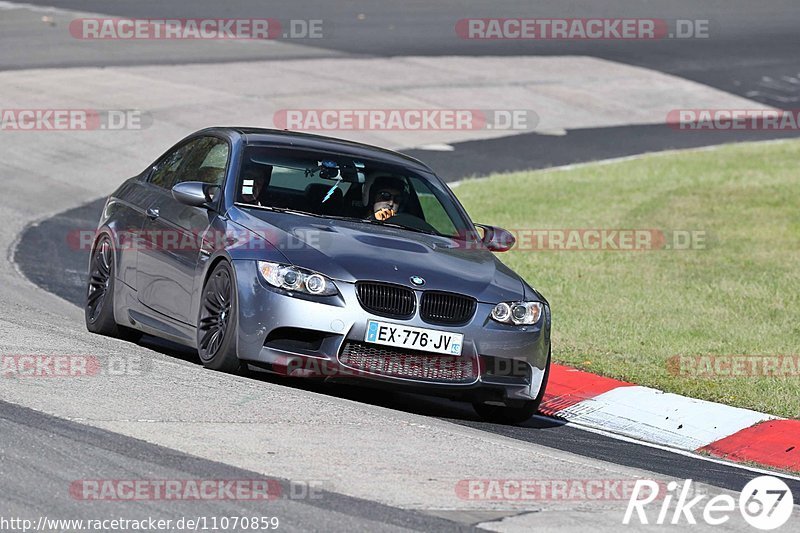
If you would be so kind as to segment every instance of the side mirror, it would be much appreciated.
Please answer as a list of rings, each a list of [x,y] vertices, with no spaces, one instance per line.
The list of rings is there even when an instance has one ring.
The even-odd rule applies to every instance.
[[[514,245],[516,240],[513,234],[505,229],[493,226],[478,224],[474,224],[479,228],[483,230],[483,234],[481,238],[482,243],[492,252],[504,252],[510,250]]]
[[[178,201],[186,205],[197,207],[203,207],[208,208],[210,203],[213,199],[214,195],[219,188],[218,186],[212,185],[206,183],[194,181],[187,181],[175,185],[172,189],[172,196]]]

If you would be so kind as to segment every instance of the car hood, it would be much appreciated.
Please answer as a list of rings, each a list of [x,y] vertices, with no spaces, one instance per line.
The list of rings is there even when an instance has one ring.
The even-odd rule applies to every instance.
[[[466,249],[461,241],[375,224],[253,209],[236,209],[230,218],[273,244],[292,264],[322,273],[336,280],[351,282],[362,280],[374,280],[414,287],[409,280],[413,275],[425,279],[424,289],[456,292],[472,296],[483,302],[513,301],[524,297],[523,281],[486,249]]]

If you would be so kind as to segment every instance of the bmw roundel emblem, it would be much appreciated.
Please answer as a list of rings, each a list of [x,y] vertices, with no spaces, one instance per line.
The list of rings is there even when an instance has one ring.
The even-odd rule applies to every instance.
[[[418,276],[412,276],[410,279],[411,283],[416,286],[422,286],[425,284],[425,280],[422,277]]]

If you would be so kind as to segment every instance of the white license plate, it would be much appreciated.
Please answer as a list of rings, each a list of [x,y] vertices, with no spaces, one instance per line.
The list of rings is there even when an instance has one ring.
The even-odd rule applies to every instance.
[[[365,341],[371,343],[451,355],[462,355],[463,334],[433,330],[424,328],[409,327],[397,324],[368,320]]]

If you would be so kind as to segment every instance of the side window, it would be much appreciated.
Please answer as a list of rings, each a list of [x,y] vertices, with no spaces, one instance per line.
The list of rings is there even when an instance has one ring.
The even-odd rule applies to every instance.
[[[443,235],[457,235],[456,227],[441,202],[436,196],[434,192],[424,181],[412,177],[410,180],[419,200],[422,211],[426,222],[435,228],[437,232]]]
[[[174,182],[175,176],[186,155],[191,148],[193,143],[187,143],[168,154],[158,163],[156,169],[150,177],[149,181],[155,185],[163,188],[170,189]]]
[[[227,141],[214,137],[204,137],[190,143],[191,149],[182,162],[172,185],[188,181],[197,181],[221,186],[224,181],[229,152],[229,147]]]

